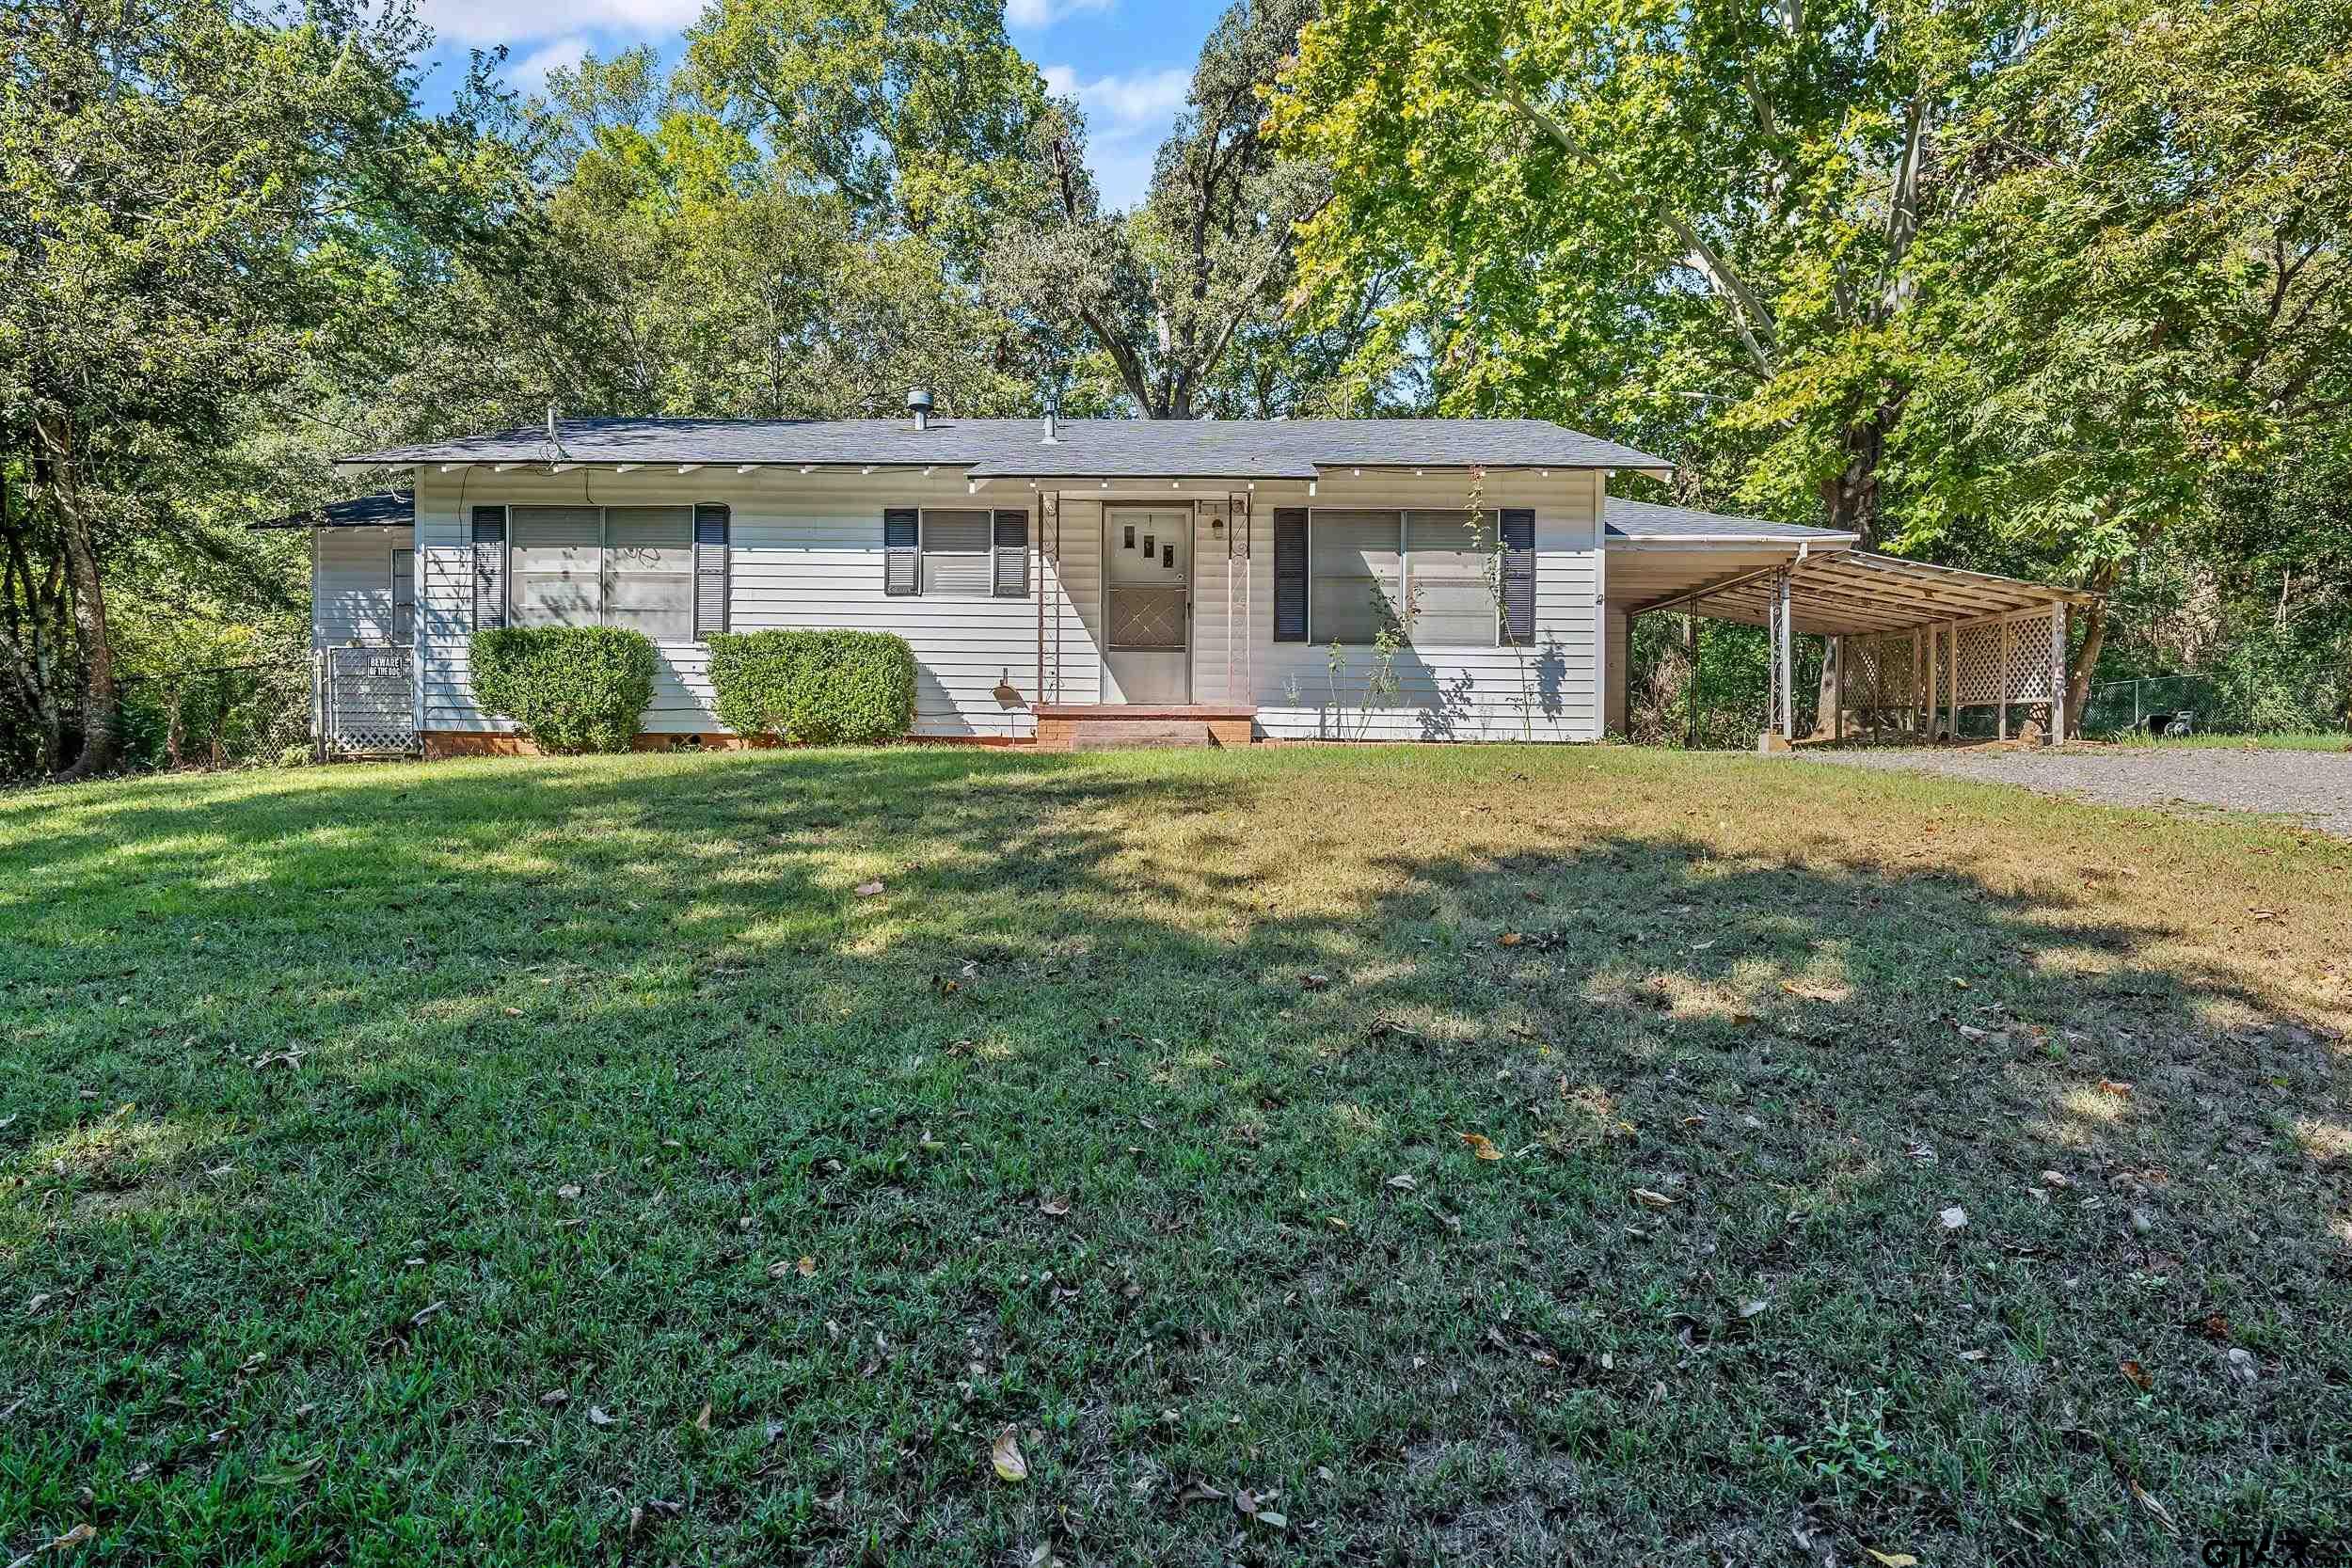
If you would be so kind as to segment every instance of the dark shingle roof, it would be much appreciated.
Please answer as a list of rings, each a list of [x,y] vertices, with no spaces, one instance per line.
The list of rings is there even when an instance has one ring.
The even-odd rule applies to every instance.
[[[1761,539],[1799,541],[1853,541],[1857,536],[1852,533],[1626,499],[1613,496],[1606,499],[1605,516],[1607,538],[1630,540],[1660,539],[1724,540]]]
[[[249,524],[255,530],[290,529],[322,527],[403,526],[414,524],[413,492],[396,489],[329,503],[314,511]]]
[[[404,446],[340,460],[347,466],[396,466],[451,462],[944,465],[964,469],[973,477],[1315,478],[1325,468],[1352,466],[1458,467],[1470,466],[1662,469],[1671,465],[1629,448],[1547,421],[1527,420],[1064,420],[1049,444],[1040,420],[933,420],[925,431],[898,420],[829,421],[647,419],[563,420],[551,444],[545,429],[524,429]]]

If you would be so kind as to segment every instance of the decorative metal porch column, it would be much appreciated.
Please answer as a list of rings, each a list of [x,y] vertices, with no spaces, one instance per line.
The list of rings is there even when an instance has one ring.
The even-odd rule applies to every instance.
[[[1792,747],[1795,734],[1793,698],[1791,568],[1783,565],[1772,573],[1768,608],[1768,620],[1771,642],[1772,689],[1768,732],[1760,749],[1770,750]]]

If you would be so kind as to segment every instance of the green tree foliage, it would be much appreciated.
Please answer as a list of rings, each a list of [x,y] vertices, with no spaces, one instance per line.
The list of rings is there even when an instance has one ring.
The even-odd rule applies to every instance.
[[[1041,323],[1080,336],[1108,360],[1133,410],[1148,419],[1186,419],[1213,409],[1277,413],[1304,405],[1361,339],[1343,332],[1340,355],[1331,354],[1329,333],[1294,339],[1285,320],[1298,301],[1291,287],[1295,227],[1327,201],[1330,180],[1322,164],[1278,150],[1264,133],[1263,101],[1313,8],[1313,0],[1240,0],[1213,30],[1197,63],[1184,110],[1158,154],[1146,200],[1135,212],[1106,213],[1084,166],[1075,128],[1062,130],[1041,149],[1056,199],[1053,213],[1005,245],[993,260],[991,280],[1007,304]],[[1237,376],[1219,387],[1238,341],[1249,350]],[[1350,288],[1349,298],[1361,301],[1377,284]]]
[[[30,455],[29,496],[61,563],[87,722],[77,771],[107,765],[116,680],[103,564],[139,535],[198,527],[198,469],[238,438],[255,411],[353,335],[340,328],[399,282],[399,266],[421,252],[485,242],[497,168],[480,162],[471,129],[459,116],[427,120],[412,109],[420,31],[409,17],[322,0],[290,26],[225,0],[184,6],[105,0],[84,6],[13,6],[0,10],[6,89],[0,100],[0,440]]]

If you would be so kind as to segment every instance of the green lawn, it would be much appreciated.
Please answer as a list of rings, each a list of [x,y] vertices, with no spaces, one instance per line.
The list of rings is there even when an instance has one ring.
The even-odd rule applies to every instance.
[[[1062,757],[944,750],[487,762],[147,781],[0,798],[0,1561],[91,1527],[72,1562],[1514,1563],[1798,1561],[1800,1533],[1842,1563],[2192,1562],[2206,1534],[2352,1525],[2352,847],[2269,824],[2185,822],[1931,778],[1614,750],[1463,748]],[[1028,1475],[999,1480],[991,1445],[1010,1428]]]

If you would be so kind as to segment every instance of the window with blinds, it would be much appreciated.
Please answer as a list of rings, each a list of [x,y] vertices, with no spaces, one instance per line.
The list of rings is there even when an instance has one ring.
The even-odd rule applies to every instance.
[[[1029,591],[1029,517],[1026,512],[1006,510],[887,509],[883,515],[883,592],[891,596],[1026,597]]]
[[[1384,627],[1399,629],[1409,645],[1426,648],[1492,646],[1501,641],[1534,641],[1534,513],[1517,508],[1471,515],[1460,510],[1279,509],[1275,515],[1273,641],[1369,645]]]
[[[638,630],[658,643],[681,643],[695,641],[696,512],[692,505],[609,507],[514,506],[507,509],[508,623],[516,626],[614,626]]]

